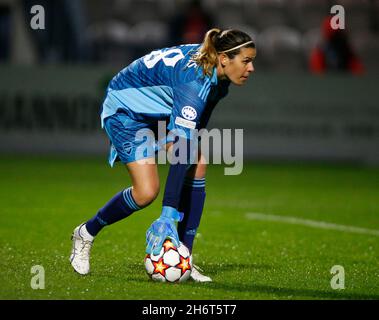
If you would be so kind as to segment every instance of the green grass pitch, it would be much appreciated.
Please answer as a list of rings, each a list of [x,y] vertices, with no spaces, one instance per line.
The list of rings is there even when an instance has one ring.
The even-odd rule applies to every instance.
[[[246,163],[241,176],[223,176],[223,166],[209,166],[207,178],[207,196],[205,210],[194,247],[194,260],[215,282],[203,284],[188,282],[180,284],[167,284],[155,283],[148,279],[143,266],[145,243],[145,231],[160,212],[164,179],[167,173],[167,167],[159,166],[162,188],[159,198],[149,207],[116,224],[107,227],[97,236],[92,250],[90,275],[83,277],[73,272],[68,260],[71,248],[70,235],[75,226],[94,215],[99,207],[118,191],[131,184],[127,172],[120,164],[111,170],[104,158],[13,157],[4,155],[0,159],[1,190],[0,225],[0,299],[379,299],[379,168],[314,164],[278,164]],[[269,221],[248,218],[250,213],[256,213],[314,221],[316,225],[293,223],[288,220]],[[345,288],[336,290],[331,288],[331,268],[335,265],[343,266],[345,273]],[[31,289],[31,281],[34,275],[31,271],[33,265],[43,265],[45,272],[45,289]],[[344,227],[340,230],[321,228],[322,223],[363,228],[361,234]]]

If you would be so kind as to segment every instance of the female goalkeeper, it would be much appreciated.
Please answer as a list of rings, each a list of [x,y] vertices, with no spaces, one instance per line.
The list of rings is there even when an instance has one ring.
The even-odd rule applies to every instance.
[[[110,81],[102,107],[101,122],[111,142],[109,162],[112,167],[116,160],[124,163],[131,177],[132,185],[116,194],[94,217],[75,228],[72,236],[73,244],[70,262],[75,271],[83,275],[88,274],[90,269],[90,251],[94,238],[104,226],[110,225],[149,205],[158,195],[160,186],[155,155],[158,145],[167,148],[178,142],[178,152],[186,155],[186,161],[170,165],[169,171],[165,186],[161,216],[152,223],[146,234],[146,253],[158,253],[164,240],[169,236],[176,246],[181,240],[191,251],[195,235],[200,222],[205,199],[205,186],[206,160],[199,150],[195,160],[190,156],[194,154],[192,139],[197,139],[194,131],[205,127],[215,106],[221,98],[227,95],[229,84],[243,85],[254,70],[253,63],[256,53],[255,44],[247,34],[238,30],[227,30],[211,29],[206,34],[202,44],[188,44],[154,51],[143,57],[136,60],[122,70]],[[156,141],[142,153],[139,148],[144,141],[137,138],[140,129],[149,129],[156,133],[159,120],[168,122],[167,130],[174,133],[171,139]],[[191,276],[193,280],[203,282],[212,280],[194,267]]]

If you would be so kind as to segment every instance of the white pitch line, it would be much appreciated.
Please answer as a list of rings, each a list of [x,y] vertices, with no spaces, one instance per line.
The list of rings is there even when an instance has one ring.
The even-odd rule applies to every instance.
[[[268,221],[279,222],[306,226],[316,228],[341,231],[354,233],[374,235],[375,236],[379,236],[379,230],[369,229],[351,226],[342,225],[320,221],[311,220],[294,217],[274,215],[269,214],[255,213],[247,213],[246,216],[247,219],[255,220]]]

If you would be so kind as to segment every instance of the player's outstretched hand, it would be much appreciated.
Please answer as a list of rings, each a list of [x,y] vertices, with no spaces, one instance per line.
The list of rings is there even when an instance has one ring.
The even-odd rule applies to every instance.
[[[146,242],[147,246],[146,249],[146,253],[151,254],[157,255],[159,254],[164,241],[169,237],[175,246],[179,246],[179,239],[176,226],[176,221],[181,221],[183,217],[183,213],[178,212],[175,208],[164,206],[162,209],[162,213],[160,217],[152,223],[146,233]]]

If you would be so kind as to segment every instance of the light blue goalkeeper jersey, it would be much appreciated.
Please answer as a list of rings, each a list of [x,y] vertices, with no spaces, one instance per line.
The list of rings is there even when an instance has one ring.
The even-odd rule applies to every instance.
[[[196,65],[191,59],[192,55],[200,48],[200,44],[190,44],[156,50],[136,60],[122,70],[110,81],[102,108],[101,116],[102,128],[104,124],[104,119],[120,110],[127,113],[132,119],[142,122],[151,123],[161,120],[169,120],[168,130],[183,129],[188,137],[193,129],[200,129],[206,126],[212,111],[219,100],[226,95],[228,91],[229,81],[218,81],[215,67],[211,77],[203,75],[203,70]]]

